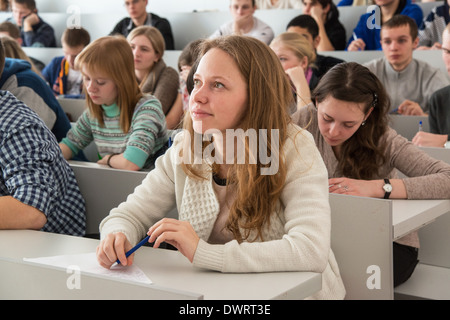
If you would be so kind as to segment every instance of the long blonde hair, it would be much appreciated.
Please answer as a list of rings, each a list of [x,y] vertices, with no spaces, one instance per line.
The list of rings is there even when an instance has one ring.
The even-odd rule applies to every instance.
[[[267,45],[256,39],[244,36],[228,36],[215,39],[205,40],[202,44],[200,50],[200,58],[214,47],[224,51],[232,57],[248,85],[248,106],[241,122],[240,128],[244,130],[253,129],[265,129],[269,132],[273,129],[279,129],[279,141],[271,141],[271,134],[268,135],[266,144],[267,148],[266,152],[278,160],[279,168],[276,174],[270,175],[262,175],[261,170],[269,165],[262,164],[259,158],[256,164],[237,164],[236,158],[228,171],[227,182],[227,189],[231,186],[236,192],[236,198],[230,209],[227,227],[233,234],[238,241],[248,240],[252,231],[256,230],[257,234],[253,240],[262,239],[262,228],[270,223],[270,215],[278,209],[278,201],[286,179],[286,166],[280,151],[283,147],[287,136],[287,127],[290,120],[287,110],[293,98],[287,77],[277,57]],[[182,163],[183,169],[190,177],[200,179],[207,179],[204,172],[194,165]],[[184,128],[194,137],[193,123],[188,111],[184,120]],[[250,159],[251,153],[248,141],[244,141],[245,149],[245,159]],[[194,149],[193,138],[190,146],[186,147],[193,155]],[[212,172],[218,172],[218,165],[214,164],[211,168]],[[272,144],[278,146],[275,154],[271,153]],[[207,147],[210,142],[205,142],[202,151]],[[258,147],[261,140],[258,136]]]
[[[29,57],[23,50],[22,48],[16,40],[9,36],[5,35],[4,35],[0,37],[1,41],[2,41],[5,52],[5,57],[19,59],[28,61],[31,65],[31,69],[37,74],[41,76],[41,73],[36,67],[32,61]]]
[[[97,39],[87,46],[77,57],[75,61],[75,67],[83,72],[83,67],[93,73],[100,73],[110,77],[117,87],[118,96],[116,102],[120,109],[120,125],[123,132],[128,132],[131,126],[132,117],[136,104],[142,96],[142,93],[137,82],[134,71],[134,60],[131,48],[126,40],[123,36],[108,36]],[[102,108],[94,103],[87,93],[86,100],[91,113],[99,122],[102,125],[104,125]]]
[[[159,56],[158,62],[161,61],[165,51],[165,41],[160,31],[156,28],[152,26],[139,26],[131,31],[127,38],[128,42],[131,42],[135,37],[143,35],[149,40],[156,54],[160,55]],[[144,84],[145,84],[148,77],[152,69],[151,67],[147,72],[145,77],[141,81],[140,85],[141,89]],[[155,78],[153,82],[156,83],[156,79]]]

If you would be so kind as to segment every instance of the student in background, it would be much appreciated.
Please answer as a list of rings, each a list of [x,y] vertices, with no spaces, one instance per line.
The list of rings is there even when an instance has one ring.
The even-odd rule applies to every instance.
[[[32,229],[78,236],[83,236],[85,232],[85,204],[78,187],[74,174],[69,165],[64,159],[53,134],[39,116],[9,92],[1,90],[0,95],[0,143],[1,147],[0,158],[0,230],[13,229]],[[2,72],[5,60],[2,43],[0,41],[0,75]]]
[[[274,33],[271,27],[264,22],[253,16],[257,8],[254,0],[230,0],[230,12],[233,19],[219,27],[210,37],[211,38],[228,35],[244,35],[253,37],[260,40],[269,45],[274,37]]]
[[[13,21],[21,29],[22,46],[27,47],[56,47],[56,40],[54,30],[52,27],[38,16],[35,0],[12,0],[11,5],[13,16]]]
[[[27,55],[23,50],[19,43],[15,40],[9,36],[1,36],[2,41],[5,53],[5,57],[24,60],[29,62],[31,66],[31,70],[35,72],[37,74],[41,76],[41,72],[37,69],[32,60]]]
[[[339,63],[344,62],[345,61],[331,56],[325,56],[321,54],[317,53],[318,46],[321,40],[319,33],[319,28],[316,21],[309,15],[303,14],[293,18],[288,24],[286,30],[288,32],[294,32],[299,34],[305,37],[311,44],[315,50],[316,54],[316,59],[314,63],[313,73],[320,79],[330,68]]]
[[[118,258],[123,266],[133,263],[133,256],[126,258],[124,253],[147,234],[156,249],[162,241],[173,245],[195,266],[223,272],[313,271],[322,273],[322,289],[311,298],[321,299],[344,299],[345,291],[336,261],[330,246],[330,214],[326,170],[309,133],[292,124],[286,111],[293,98],[287,78],[275,54],[259,40],[245,36],[228,36],[205,41],[202,45],[201,59],[194,77],[195,86],[191,96],[189,112],[184,119],[184,130],[176,136],[173,146],[158,160],[156,166],[130,196],[101,222],[101,242],[97,249],[97,258],[102,267],[109,268]],[[272,145],[259,143],[260,149],[257,153],[262,154],[274,149],[272,161],[278,162],[277,168],[270,169],[263,164],[267,159],[257,158],[254,164],[239,160],[237,155],[224,149],[234,145],[235,135],[225,143],[227,129],[258,130],[259,128],[276,129],[279,134],[266,137]],[[201,150],[205,156],[196,164],[187,160],[195,151],[191,139],[207,138]],[[163,217],[176,205],[179,213],[179,220]],[[243,160],[253,156],[251,148],[244,148]],[[214,158],[229,155],[226,164]],[[215,156],[210,155],[213,147]]]
[[[128,36],[131,31],[137,27],[145,25],[146,26],[153,26],[159,30],[164,38],[166,50],[175,50],[174,40],[170,24],[168,20],[157,15],[146,11],[146,8],[148,4],[148,0],[125,0],[124,4],[130,17],[127,17],[118,22],[110,34],[110,35],[121,34],[126,37]]]
[[[381,41],[384,57],[370,61],[364,64],[367,67],[378,77],[385,87],[391,100],[391,113],[396,113],[406,115],[426,115],[429,111],[429,107],[428,103],[431,95],[437,90],[449,84],[449,79],[440,69],[433,67],[426,62],[413,58],[413,50],[417,47],[418,39],[417,34],[418,30],[416,24],[412,18],[402,15],[396,15],[391,19],[383,24],[381,32]]]
[[[188,110],[189,106],[189,97],[190,93],[187,88],[188,75],[189,75],[191,69],[195,63],[198,57],[199,53],[199,49],[200,45],[203,40],[199,39],[190,42],[186,46],[181,53],[178,60],[178,69],[180,76],[180,85],[181,91],[183,98],[183,109],[184,111]]]
[[[344,6],[368,6],[374,4],[374,0],[340,0],[337,5],[337,7]]]
[[[306,106],[292,116],[295,123],[311,132],[327,167],[329,179],[329,192],[341,194],[388,199],[450,199],[450,165],[430,157],[388,126],[389,98],[383,85],[369,69],[355,62],[337,64],[325,74],[314,91],[312,98],[313,103]],[[416,230],[394,242],[394,287],[405,282],[413,272],[417,263],[419,240]],[[405,174],[408,178],[398,179],[397,170]],[[311,92],[300,93],[308,96]]]
[[[339,20],[339,12],[332,0],[302,0],[303,6],[303,14],[307,14],[314,18],[319,28],[320,42],[317,47],[317,51],[325,51],[344,50],[346,43],[346,32],[344,27]]]
[[[67,98],[84,98],[84,94],[82,92],[82,76],[80,71],[75,69],[74,62],[76,57],[90,42],[90,36],[87,30],[81,28],[67,28],[62,35],[61,40],[64,56],[56,57],[52,59],[42,72],[43,76],[50,85],[55,96],[63,96]]]
[[[0,3],[0,11],[4,12],[8,12],[10,11],[10,7],[9,0],[1,0]]]
[[[129,43],[121,36],[108,36],[96,40],[86,47],[77,57],[75,61],[75,67],[82,72],[88,108],[80,117],[60,144],[64,156],[67,160],[94,141],[101,158],[97,163],[107,165],[113,168],[129,170],[137,170],[150,167],[157,156],[164,151],[168,139],[164,115],[159,101],[152,96],[142,94],[135,77],[133,55]]]
[[[182,120],[186,111],[188,110],[189,106],[189,97],[192,90],[188,90],[188,82],[190,85],[193,81],[188,78],[191,69],[195,63],[197,59],[199,52],[199,46],[203,39],[199,39],[189,42],[185,47],[179,56],[178,61],[179,82],[180,82],[179,90],[177,98],[170,112],[173,117],[168,118],[166,115],[166,121],[169,129],[178,129],[182,127]]]
[[[418,49],[441,49],[442,37],[443,32],[450,21],[450,9],[449,4],[450,0],[445,0],[443,5],[434,7],[428,15],[423,21],[419,29],[419,40]]]
[[[441,148],[444,147],[450,149],[450,109],[448,105],[450,98],[450,84],[432,94],[429,103],[429,116],[428,116],[430,127],[430,133],[423,131],[418,132],[412,140],[415,145],[429,147],[437,147]],[[447,69],[448,74],[450,75],[450,25],[447,25],[442,36],[442,57]]]
[[[1,23],[0,24],[0,35],[2,36],[4,35],[9,36],[15,40],[18,44],[20,46],[22,46],[23,40],[22,41],[20,30],[16,25],[9,21],[5,21]],[[45,64],[41,61],[31,56],[28,56],[28,57],[34,66],[39,72],[37,73],[39,74],[41,73],[45,66]]]
[[[376,7],[373,11],[362,15],[353,32],[353,34],[348,41],[347,48],[348,51],[371,50],[382,50],[381,43],[380,30],[385,22],[391,19],[395,15],[405,15],[411,17],[415,22],[417,27],[421,25],[423,17],[422,9],[416,4],[411,3],[411,0],[375,0]]]
[[[300,97],[295,93],[304,91],[301,87],[308,86],[312,91],[318,83],[318,79],[312,71],[315,59],[316,58],[314,49],[308,41],[302,36],[296,33],[289,32],[285,32],[276,37],[271,43],[270,47],[278,57],[284,70],[289,77],[294,87],[294,93],[298,101],[292,105],[294,106],[290,109],[290,114],[296,111],[298,106],[302,106]],[[310,103],[309,99],[305,104]]]
[[[24,60],[9,58],[5,58],[4,68],[0,78],[0,90],[9,91],[17,98],[38,114],[55,136],[58,142],[65,136],[70,128],[70,124],[69,120],[43,78],[31,70],[31,66],[29,62]]]
[[[150,94],[156,97],[161,103],[163,112],[167,118],[170,118],[170,111],[177,98],[179,85],[179,76],[176,70],[166,65],[163,59],[165,48],[164,40],[158,29],[150,26],[142,26],[136,28],[129,34],[127,39],[131,47],[134,57],[134,64],[135,74],[142,92]]]
[[[258,9],[301,9],[302,7],[302,1],[300,0],[256,0],[255,3]]]

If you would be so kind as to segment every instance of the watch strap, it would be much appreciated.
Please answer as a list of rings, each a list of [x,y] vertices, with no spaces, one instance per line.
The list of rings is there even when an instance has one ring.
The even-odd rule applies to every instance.
[[[387,192],[385,189],[385,192],[384,199],[389,199],[391,192]],[[385,178],[384,180],[385,184],[389,184],[390,186],[390,182],[389,179]]]

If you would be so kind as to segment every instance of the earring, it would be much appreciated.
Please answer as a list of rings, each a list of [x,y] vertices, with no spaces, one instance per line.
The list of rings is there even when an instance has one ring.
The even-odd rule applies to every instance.
[[[363,121],[361,124],[361,126],[364,126],[366,122],[367,121]]]

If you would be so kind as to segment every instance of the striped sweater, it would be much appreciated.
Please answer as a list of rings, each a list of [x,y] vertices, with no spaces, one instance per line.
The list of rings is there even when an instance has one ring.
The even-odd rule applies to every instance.
[[[122,153],[125,158],[142,168],[147,168],[151,166],[154,160],[152,156],[156,154],[166,143],[168,139],[165,118],[159,101],[154,97],[150,95],[144,95],[137,104],[133,115],[129,132],[124,133],[120,127],[120,107],[116,104],[108,106],[102,104],[104,125],[105,126],[101,126],[98,120],[90,116],[89,108],[83,113],[62,141],[66,145],[70,148],[74,155],[94,141],[101,157],[114,153]]]

